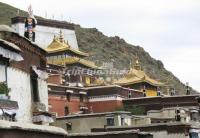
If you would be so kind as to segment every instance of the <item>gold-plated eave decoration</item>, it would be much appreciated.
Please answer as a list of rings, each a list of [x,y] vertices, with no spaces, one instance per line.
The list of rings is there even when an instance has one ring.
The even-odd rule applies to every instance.
[[[120,85],[129,85],[145,82],[153,86],[163,86],[164,84],[158,81],[151,78],[143,71],[142,72],[141,65],[137,56],[136,55],[136,59],[133,67],[131,67],[128,73],[129,74],[127,74],[122,78],[114,82],[115,84]]]
[[[76,54],[76,55],[85,57],[89,56],[89,54],[73,48],[69,45],[69,43],[65,41],[63,35],[62,31],[60,31],[59,37],[54,36],[53,40],[50,44],[46,49],[46,50],[49,54],[53,53],[62,52],[70,52]]]

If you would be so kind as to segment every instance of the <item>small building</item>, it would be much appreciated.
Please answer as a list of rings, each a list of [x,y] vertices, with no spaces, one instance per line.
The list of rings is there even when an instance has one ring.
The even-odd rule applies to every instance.
[[[90,111],[90,112],[97,113],[104,112],[108,112],[115,111],[122,108],[123,106],[122,100],[125,99],[130,99],[134,97],[143,97],[143,95],[140,91],[133,89],[122,87],[118,85],[106,85],[108,86],[104,86],[88,87],[84,88],[87,92],[88,102],[87,104]]]
[[[76,87],[60,85],[52,84],[48,84],[49,104],[49,109],[51,112],[55,112],[58,116],[65,116],[69,114],[84,113],[93,113],[110,112],[115,111],[122,108],[123,105],[122,100],[134,97],[143,97],[142,93],[136,90],[132,89],[130,89],[115,85],[86,87]]]
[[[55,126],[60,127],[66,130],[67,132],[72,133],[78,133],[91,132],[91,128],[100,128],[110,126],[127,126],[131,125],[131,112],[117,111],[115,112],[96,113],[87,114],[83,114],[71,115],[61,117],[57,117],[55,122],[52,124]]]
[[[164,84],[156,80],[151,78],[142,70],[138,57],[137,57],[133,67],[130,70],[123,78],[121,78],[114,82],[116,84],[125,87],[139,90],[140,91],[144,94],[144,96],[150,97],[153,96],[160,96],[161,94],[159,88],[164,85]]]
[[[147,115],[150,119],[151,117],[151,123],[164,123],[177,122],[188,123],[192,123],[194,124],[199,123],[200,118],[199,117],[199,108],[197,107],[172,107],[170,108],[164,108],[160,110],[151,110],[147,112]]]
[[[80,87],[76,87],[66,86],[62,85],[48,84],[48,92],[49,98],[48,96],[49,106],[49,111],[50,111],[56,114],[56,116],[65,116],[70,114],[81,113],[89,113],[87,105],[88,101],[88,100],[86,91],[82,88]]]

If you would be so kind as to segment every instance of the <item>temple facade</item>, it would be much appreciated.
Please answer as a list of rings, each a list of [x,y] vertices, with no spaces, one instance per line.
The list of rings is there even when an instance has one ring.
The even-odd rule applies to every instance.
[[[122,78],[114,82],[115,84],[128,88],[136,89],[142,92],[144,96],[159,96],[161,95],[160,90],[160,86],[161,88],[164,84],[158,81],[151,78],[142,70],[138,57],[136,55],[136,60],[133,67],[131,67],[129,72]]]
[[[69,86],[87,86],[94,85],[95,81],[95,75],[89,73],[100,69],[100,67],[96,66],[95,63],[84,59],[84,57],[90,56],[89,55],[89,54],[73,48],[68,42],[64,40],[64,37],[62,32],[60,29],[60,33],[58,37],[54,36],[53,40],[50,44],[46,49],[47,53],[48,51],[47,59],[49,76],[49,82],[52,83],[61,84]],[[57,77],[57,80],[62,79],[63,82],[59,81],[53,82]]]
[[[64,37],[62,30],[61,29],[59,35],[54,37],[52,41],[46,49],[47,53],[47,71],[49,76],[48,79],[49,97],[50,111],[57,113],[58,116],[62,116],[67,115],[71,113],[84,113],[88,112],[88,108],[86,104],[88,100],[86,91],[85,91],[80,88],[99,85],[98,79],[96,75],[91,73],[101,69],[100,67],[96,66],[94,62],[89,61],[83,58],[90,56],[89,54],[81,51],[72,47]]]

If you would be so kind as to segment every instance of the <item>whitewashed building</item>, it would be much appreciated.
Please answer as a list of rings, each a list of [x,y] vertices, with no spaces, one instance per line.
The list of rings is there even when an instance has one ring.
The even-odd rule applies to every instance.
[[[16,47],[20,50],[20,55],[16,55],[13,58],[18,61],[11,61],[6,68],[6,76],[0,78],[6,80],[8,87],[11,90],[8,94],[11,100],[17,101],[19,108],[16,117],[17,121],[26,122],[31,122],[41,124],[52,122],[51,114],[48,113],[48,99],[47,84],[46,80],[48,76],[45,71],[46,63],[46,52],[36,44],[21,36],[12,29],[4,25],[0,25],[0,39]],[[5,69],[1,66],[1,72],[4,72]],[[6,54],[10,56],[9,52]]]
[[[91,132],[91,129],[94,128],[101,128],[109,126],[130,126],[131,124],[131,114],[130,112],[122,111],[117,111],[113,112],[96,113],[84,114],[77,114],[59,117],[57,117],[55,122],[52,124],[55,126],[60,127],[66,130],[67,132],[72,133],[80,133]]]
[[[23,60],[22,56],[20,54],[21,50],[15,45],[4,40],[0,39],[0,120],[4,120],[15,121],[15,117],[18,110],[18,103],[9,99],[8,94],[9,90],[7,86],[7,78],[8,74],[7,74],[9,67],[9,63],[13,61],[19,61]]]

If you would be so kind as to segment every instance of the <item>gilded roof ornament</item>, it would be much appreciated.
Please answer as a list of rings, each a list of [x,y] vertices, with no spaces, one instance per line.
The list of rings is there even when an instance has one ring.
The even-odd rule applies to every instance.
[[[136,54],[135,58],[134,69],[139,70],[141,70],[141,66],[138,55]]]
[[[59,37],[60,42],[63,43],[64,41],[64,36],[62,30],[60,30]]]
[[[131,67],[128,73],[129,74],[127,74],[122,78],[114,82],[115,84],[120,85],[128,85],[144,82],[148,83],[154,86],[160,86],[164,85],[164,84],[158,81],[151,78],[143,71],[142,71],[138,56],[136,54],[135,58],[136,56],[136,59],[133,67]]]

